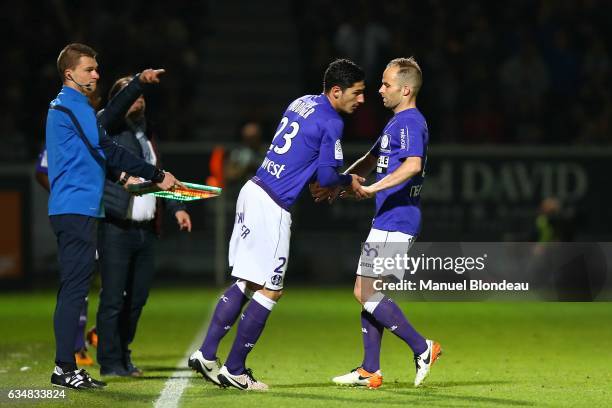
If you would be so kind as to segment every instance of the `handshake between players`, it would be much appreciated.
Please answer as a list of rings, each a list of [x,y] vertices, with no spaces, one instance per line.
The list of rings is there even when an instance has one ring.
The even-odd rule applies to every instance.
[[[343,198],[352,198],[360,200],[373,197],[375,193],[371,193],[368,186],[364,186],[365,178],[355,174],[350,174],[352,178],[352,181],[350,185],[346,187],[337,186],[331,187],[321,186],[318,181],[309,184],[309,190],[316,204],[327,200],[331,205],[338,197]]]

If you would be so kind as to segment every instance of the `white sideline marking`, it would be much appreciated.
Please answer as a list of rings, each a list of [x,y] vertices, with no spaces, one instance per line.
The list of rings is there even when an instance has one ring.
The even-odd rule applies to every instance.
[[[195,338],[187,350],[185,356],[181,358],[175,367],[180,370],[175,371],[167,381],[159,397],[154,404],[154,408],[176,408],[184,391],[189,385],[189,379],[194,375],[191,372],[185,376],[184,371],[187,360],[193,352],[201,343],[210,319],[207,319],[202,327],[198,332]]]

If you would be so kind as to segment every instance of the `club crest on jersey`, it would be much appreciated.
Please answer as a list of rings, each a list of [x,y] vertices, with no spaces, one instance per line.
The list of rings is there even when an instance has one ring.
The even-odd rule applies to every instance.
[[[382,138],[381,136],[380,147],[380,151],[386,153],[390,153],[390,136],[386,134],[383,134]]]
[[[389,136],[385,134],[384,134],[381,139],[381,148],[386,149],[388,147],[389,143]]]
[[[341,143],[339,139],[337,141],[336,139],[334,151],[335,153],[335,159],[338,160],[343,160],[343,153]]]

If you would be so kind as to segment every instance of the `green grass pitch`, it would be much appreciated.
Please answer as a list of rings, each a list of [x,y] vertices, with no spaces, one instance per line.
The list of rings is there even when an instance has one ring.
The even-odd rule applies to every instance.
[[[246,393],[212,386],[186,368],[185,355],[194,341],[201,342],[199,332],[204,328],[218,294],[217,290],[175,289],[154,289],[145,308],[133,350],[134,362],[145,370],[145,377],[138,379],[108,379],[109,386],[105,390],[84,392],[67,391],[65,400],[9,401],[6,395],[9,389],[50,389],[49,379],[53,364],[54,347],[52,331],[53,293],[0,295],[0,406],[13,406],[144,407],[153,405],[170,378],[188,383],[178,403],[178,407],[368,407],[372,406],[485,407],[579,407],[612,407],[612,303],[399,303],[412,323],[425,335],[441,342],[444,353],[434,366],[424,388],[412,388],[414,369],[409,348],[387,331],[384,336],[382,355],[383,387],[377,390],[336,387],[329,380],[361,363],[361,338],[358,306],[352,299],[351,289],[288,289],[271,316],[266,329],[248,361],[256,377],[272,387],[267,393]],[[233,331],[222,343],[220,357],[225,358],[233,337]],[[92,325],[98,300],[91,296],[89,316]],[[97,376],[98,366],[89,370]]]

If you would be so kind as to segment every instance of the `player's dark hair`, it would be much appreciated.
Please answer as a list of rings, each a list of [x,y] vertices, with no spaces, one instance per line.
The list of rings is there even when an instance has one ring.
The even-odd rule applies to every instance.
[[[330,63],[325,72],[323,82],[324,94],[330,91],[332,87],[336,86],[340,87],[343,91],[352,86],[357,82],[365,80],[365,75],[363,69],[353,62],[347,59],[337,59]]]
[[[64,80],[64,71],[67,69],[75,69],[81,56],[85,56],[93,58],[96,58],[97,52],[92,48],[86,45],[78,43],[71,43],[64,47],[60,53],[57,60],[57,68],[62,81]]]

